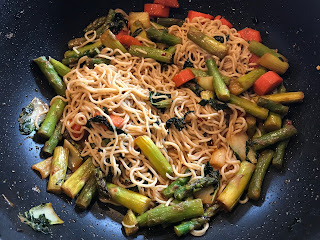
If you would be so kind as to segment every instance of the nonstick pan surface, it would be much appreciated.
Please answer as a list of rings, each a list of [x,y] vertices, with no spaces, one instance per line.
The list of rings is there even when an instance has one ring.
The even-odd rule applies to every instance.
[[[31,60],[45,54],[60,60],[67,47],[66,43],[71,38],[81,36],[83,28],[95,18],[106,14],[109,8],[121,8],[127,11],[142,11],[145,1],[131,0],[87,1],[5,0],[0,0],[0,63],[0,107],[1,111],[0,128],[0,193],[0,239],[58,239],[126,239],[120,225],[125,209],[96,202],[87,211],[81,211],[75,207],[75,203],[63,195],[57,196],[46,192],[46,182],[30,169],[33,164],[40,161],[40,152],[43,142],[19,134],[17,119],[21,110],[36,96],[48,102],[54,94],[46,80]],[[258,0],[236,1],[180,0],[181,9],[171,11],[172,16],[184,18],[188,10],[202,11],[216,15],[224,15],[238,30],[248,26],[260,30],[264,43],[272,48],[277,48],[289,59],[290,68],[284,77],[286,86],[289,91],[303,91],[306,97],[304,103],[292,105],[289,115],[300,133],[291,140],[285,158],[285,168],[281,171],[270,168],[263,185],[262,197],[259,201],[237,206],[231,213],[221,213],[211,221],[209,230],[201,239],[320,239],[319,227],[320,219],[319,163],[320,141],[319,112],[320,72],[315,69],[320,63],[320,2],[316,0],[299,1],[295,0]],[[51,202],[59,216],[66,222],[62,226],[52,226],[52,237],[34,231],[26,225],[19,222],[17,214],[43,202]],[[172,228],[156,227],[139,231],[137,236],[129,239],[177,239]],[[8,205],[3,196],[7,197],[15,206]],[[190,234],[183,239],[193,239]]]

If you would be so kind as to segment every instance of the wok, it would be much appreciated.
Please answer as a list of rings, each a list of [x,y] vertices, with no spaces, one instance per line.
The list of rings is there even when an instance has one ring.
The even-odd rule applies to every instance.
[[[64,196],[57,196],[46,192],[46,181],[40,179],[38,175],[30,169],[33,164],[40,161],[39,153],[43,142],[37,139],[27,138],[19,134],[17,120],[22,107],[26,106],[35,95],[48,102],[54,93],[36,66],[32,63],[32,59],[42,55],[51,56],[57,59],[61,59],[66,48],[67,40],[81,35],[84,27],[98,16],[105,15],[109,8],[122,8],[127,12],[131,10],[142,11],[145,1],[137,0],[82,1],[78,0],[60,1],[31,0],[27,1],[10,0],[1,0],[0,29],[1,64],[0,99],[1,114],[0,127],[1,131],[0,152],[0,188],[3,195],[0,199],[0,239],[47,239],[48,236],[36,232],[18,221],[17,214],[43,202],[52,202],[55,210],[65,222],[62,226],[52,226],[52,237],[56,239],[125,239],[121,226],[121,219],[126,209],[95,202],[87,211],[80,211],[71,200]],[[263,185],[262,198],[256,202],[251,201],[245,205],[239,205],[230,213],[221,213],[210,223],[211,227],[202,239],[320,239],[319,223],[320,219],[319,175],[320,131],[319,122],[320,103],[319,99],[320,85],[320,72],[315,69],[320,63],[320,11],[320,2],[315,0],[270,0],[258,1],[254,0],[236,1],[179,0],[181,5],[180,9],[171,11],[172,16],[183,18],[190,9],[206,12],[215,15],[222,14],[238,29],[249,27],[260,29],[264,43],[272,48],[277,48],[290,60],[290,67],[284,78],[288,91],[303,90],[306,96],[304,103],[293,105],[289,114],[300,134],[291,140],[285,158],[285,166],[281,172],[270,168]],[[151,229],[143,229],[138,232],[137,239],[176,239],[172,228],[155,227]],[[10,207],[3,197],[7,197],[16,206]],[[189,234],[185,239],[193,239]]]

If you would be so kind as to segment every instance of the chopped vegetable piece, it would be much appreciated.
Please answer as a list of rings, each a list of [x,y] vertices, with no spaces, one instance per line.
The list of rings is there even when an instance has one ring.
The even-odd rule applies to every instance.
[[[246,118],[247,126],[248,126],[247,130],[247,134],[249,138],[252,138],[256,130],[256,118],[252,116],[247,114],[245,120]]]
[[[223,26],[224,25],[225,25],[229,27],[229,28],[233,28],[233,26],[230,22],[220,15],[217,16],[213,19],[216,20],[220,20]]]
[[[175,83],[177,87],[178,87],[191,80],[195,78],[195,77],[193,73],[190,69],[185,69],[181,71],[172,79]]]
[[[141,136],[137,138],[136,138],[134,142],[140,148],[143,153],[149,160],[152,165],[159,174],[165,179],[167,179],[166,173],[167,174],[171,175],[173,172],[172,166],[169,163],[167,159],[166,159],[158,148],[151,139],[147,136]]]
[[[213,38],[210,37],[206,35],[197,29],[193,27],[191,27],[187,35],[188,38],[200,47],[209,53],[216,56],[220,58],[224,58],[228,52],[228,46],[224,44],[221,43]]]
[[[109,117],[110,117],[113,124],[116,128],[120,128],[123,124],[124,123],[124,119],[122,117],[115,115],[109,115]]]
[[[289,107],[285,106],[281,104],[268,99],[263,97],[259,97],[257,101],[258,106],[260,106],[268,109],[272,112],[282,115],[286,115],[288,113]]]
[[[302,92],[288,92],[284,93],[280,93],[269,95],[260,96],[263,98],[274,101],[274,102],[286,104],[297,102],[302,102],[304,98],[304,93]]]
[[[161,4],[167,7],[175,8],[179,8],[179,5],[178,0],[154,0],[154,3],[157,4]]]
[[[65,194],[71,198],[74,198],[80,191],[90,177],[95,168],[95,167],[92,162],[92,158],[88,158],[71,176],[62,186],[62,189]]]
[[[181,19],[169,18],[158,18],[157,21],[157,23],[165,27],[170,27],[174,25],[177,25],[181,27],[185,21]]]
[[[66,139],[65,138],[63,147],[69,149],[69,155],[68,164],[68,168],[73,172],[77,170],[80,166],[82,164],[83,160],[78,150]]]
[[[66,85],[65,84],[62,79],[61,79],[51,63],[43,56],[33,60],[39,67],[40,69],[47,79],[52,87],[53,87],[55,91],[58,95],[65,96]]]
[[[109,59],[101,58],[89,58],[89,56],[86,60],[86,62],[85,62],[87,66],[91,69],[93,69],[96,64],[110,64],[110,60]]]
[[[139,20],[136,20],[136,21],[131,24],[130,23],[130,28],[131,36],[134,37],[139,37],[143,38],[147,40],[149,40],[147,36],[147,34],[142,24]]]
[[[142,24],[143,28],[149,28],[151,24],[150,23],[150,17],[148,12],[130,12],[129,14],[129,18],[128,23],[130,27],[137,21],[138,21]]]
[[[283,82],[283,79],[276,73],[272,71],[268,71],[268,72],[264,74],[255,82],[254,86],[254,90],[257,94],[262,95],[264,95],[270,92]],[[259,64],[264,65],[260,63],[262,62],[266,55],[267,56],[272,56],[270,57],[274,58],[274,56],[270,54],[270,55],[267,54],[265,55],[259,59]],[[287,63],[283,62],[281,63],[285,63],[285,64]],[[286,71],[282,72],[283,73]]]
[[[187,126],[186,125],[185,119],[187,115],[193,112],[194,111],[189,111],[187,112],[186,112],[182,118],[179,118],[175,117],[171,118],[166,121],[166,127],[167,129],[170,128],[173,124],[177,130],[180,131]]]
[[[147,58],[151,58],[157,61],[168,63],[170,63],[172,58],[172,53],[168,51],[154,48],[153,47],[141,46],[131,45],[129,51],[130,54],[136,56]]]
[[[211,76],[213,76],[213,87],[215,91],[217,98],[222,101],[228,101],[230,98],[230,93],[225,83],[222,78],[215,61],[216,60],[210,59],[206,61],[206,63],[208,70],[208,74]]]
[[[76,205],[81,208],[84,209],[86,209],[89,205],[91,202],[97,191],[97,184],[95,176],[95,175],[94,171],[91,176],[81,191],[76,201]]]
[[[100,17],[96,19],[87,26],[84,30],[84,32],[93,31],[93,30],[95,31],[100,27],[107,21],[107,17],[105,16],[101,17]]]
[[[100,123],[104,124],[105,128],[104,129],[112,132],[116,131],[118,135],[119,134],[126,133],[123,130],[116,127],[115,126],[115,130],[113,127],[109,122],[109,120],[104,116],[99,115],[95,114],[95,116],[89,119],[86,124],[86,127],[90,128],[92,127],[91,123]],[[115,117],[115,122],[120,125],[121,124],[119,124],[121,120],[118,118],[116,119]],[[109,115],[110,119],[112,115]]]
[[[124,53],[127,53],[127,51],[124,47],[117,39],[113,33],[108,29],[105,33],[101,35],[100,39],[104,46],[112,49],[115,50],[117,49]]]
[[[236,204],[239,200],[245,189],[254,171],[255,167],[254,165],[246,161],[242,161],[240,165],[240,168],[238,172],[231,180],[221,194],[219,195],[217,200],[218,200],[227,211],[231,211]]]
[[[174,196],[174,192],[181,186],[182,186],[186,185],[189,181],[191,177],[186,177],[182,178],[178,178],[174,181],[166,188],[162,191],[163,195],[168,199]]]
[[[126,208],[130,209],[139,214],[141,214],[145,212],[149,207],[151,202],[151,199],[145,196],[130,190],[121,187],[111,183],[108,183],[104,177],[102,172],[100,169],[96,174],[96,178],[98,186],[99,195],[106,198],[111,201],[126,207]]]
[[[131,209],[129,209],[124,217],[122,221],[122,224],[124,227],[126,235],[129,236],[134,234],[138,231],[139,227],[138,226],[138,222],[136,218],[136,217]]]
[[[249,63],[253,63],[258,64],[259,56],[258,56],[254,54],[253,53],[249,60]]]
[[[32,100],[25,108],[23,108],[19,116],[18,123],[19,121],[19,130],[21,134],[26,135],[30,134],[31,133],[35,130],[35,120],[38,115],[37,124],[39,125],[44,121],[46,114],[39,115],[42,113],[48,111],[49,108],[48,105],[41,100],[35,97]]]
[[[253,40],[249,42],[249,49],[251,52],[259,57],[261,57],[267,53],[270,53],[282,60],[287,62],[287,59],[282,55],[269,48],[261,43],[260,43],[257,41]]]
[[[274,131],[280,129],[282,124],[282,120],[280,115],[272,112],[270,112],[268,117],[264,123],[264,128],[269,132]]]
[[[286,91],[286,89],[283,83],[281,83],[279,87],[277,89],[277,93],[285,93]]]
[[[195,76],[196,77],[207,77],[209,76],[207,72],[199,69],[191,68],[190,69],[193,73]]]
[[[258,42],[262,42],[261,36],[259,31],[255,30],[251,28],[245,28],[239,31],[238,32],[243,39],[247,41],[251,41],[254,40]]]
[[[52,161],[52,157],[50,157],[40,162],[33,165],[32,168],[33,169],[39,172],[42,178],[43,179],[47,178],[50,174],[51,167]]]
[[[263,120],[267,118],[268,116],[269,111],[267,109],[260,107],[256,104],[246,99],[242,98],[236,96],[231,94],[230,99],[230,103],[234,104],[243,108],[247,113],[251,114],[251,115]]]
[[[256,167],[249,185],[248,192],[247,196],[251,199],[256,200],[258,200],[260,196],[262,184],[266,173],[271,161],[274,154],[275,153],[271,150],[266,150],[261,153],[257,163]]]
[[[205,90],[206,91],[202,91],[200,95],[202,99],[209,100],[214,98],[214,93],[213,91]]]
[[[173,45],[181,44],[182,41],[180,37],[177,37],[173,35],[168,33],[164,30],[159,30],[154,27],[150,27],[147,31],[147,35],[150,39],[155,41],[158,42],[164,43],[170,46]]]
[[[50,172],[49,183],[48,181],[47,191],[56,193],[60,193],[61,191],[61,187],[64,181],[67,169],[68,159],[69,150],[60,146],[59,146],[55,148],[52,160]]]
[[[225,149],[221,147],[221,148],[215,150],[212,155],[210,161],[210,165],[214,167],[216,169],[220,169],[225,165],[226,159],[226,149]]]
[[[137,217],[139,227],[148,226],[148,227],[160,224],[167,224],[179,222],[188,219],[201,216],[204,214],[203,205],[201,199],[192,200],[186,201],[170,206],[163,206],[154,208]]]
[[[51,225],[58,224],[62,224],[65,222],[64,221],[60,219],[54,211],[51,203],[47,203],[31,208],[30,210],[18,215],[18,217],[22,223],[26,223],[28,225],[36,231],[39,231],[45,234],[46,234],[50,233],[49,226]]]
[[[42,152],[43,152],[49,155],[53,155],[52,154],[55,148],[59,142],[60,140],[61,142],[62,136],[61,130],[62,128],[62,122],[59,121],[55,128],[55,129],[53,133],[50,137],[49,140],[46,141],[44,146],[42,150]]]
[[[217,188],[216,188],[212,185],[210,185],[194,193],[194,198],[197,199],[201,199],[203,204],[210,204],[210,205],[214,202],[215,198],[215,197],[214,193]]]
[[[137,39],[131,36],[127,35],[117,35],[117,38],[121,44],[129,47],[132,45],[135,45],[142,46],[141,42]]]
[[[281,169],[283,165],[283,161],[285,150],[288,144],[290,139],[289,139],[282,141],[278,143],[276,147],[274,156],[272,161],[272,165],[279,169]]]
[[[292,125],[285,125],[285,126],[278,130],[268,133],[257,138],[251,140],[251,144],[253,149],[257,151],[258,150],[265,148],[278,142],[289,138],[297,134],[297,129]]]
[[[220,102],[215,99],[211,99],[207,100],[208,99],[203,99],[198,103],[202,106],[204,106],[208,104],[217,111],[222,110],[224,110],[229,109],[228,105],[225,103]]]
[[[188,17],[190,22],[194,19],[192,18],[200,17],[207,18],[211,20],[213,20],[214,17],[208,14],[203,13],[190,10],[188,13],[187,19]]]
[[[38,134],[42,137],[49,139],[53,133],[55,129],[55,127],[58,121],[62,115],[64,109],[66,105],[66,102],[59,98],[56,98],[53,102],[38,132]]]
[[[214,91],[213,82],[213,77],[211,76],[206,76],[204,77],[196,77],[196,80],[200,87],[201,87],[206,90],[213,91]]]
[[[169,107],[170,107],[171,103],[172,103],[171,94],[167,94],[159,93],[151,91],[150,90],[149,99],[149,100],[152,105],[153,106],[159,109],[165,109]]]
[[[71,69],[65,65],[58,61],[50,57],[49,56],[49,61],[53,66],[57,73],[62,77],[63,77],[68,73],[72,70]]]
[[[67,58],[77,58],[77,59],[83,56],[89,55],[87,54],[91,52],[89,51],[96,48],[101,48],[103,46],[101,41],[96,41],[98,42],[93,43],[77,49],[78,53],[73,50],[72,50],[65,52],[64,57]]]
[[[235,155],[238,160],[245,161],[246,159],[246,144],[248,140],[248,137],[246,133],[245,132],[241,132],[231,136],[227,141],[233,151]]]
[[[127,28],[128,22],[124,15],[123,14],[119,12],[115,12],[111,20],[107,24],[107,28],[114,34],[118,34],[122,29]],[[103,33],[102,31],[101,33]]]
[[[162,17],[167,18],[169,15],[169,7],[164,6],[160,4],[145,4],[144,7],[144,11],[149,13],[150,17]]]

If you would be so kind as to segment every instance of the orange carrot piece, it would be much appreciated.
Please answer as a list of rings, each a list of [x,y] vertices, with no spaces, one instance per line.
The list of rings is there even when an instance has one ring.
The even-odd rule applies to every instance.
[[[144,12],[148,12],[150,17],[163,17],[167,18],[169,15],[169,8],[160,4],[145,4],[144,7]]]
[[[191,70],[189,69],[185,69],[183,70],[176,75],[173,79],[173,80],[175,83],[177,87],[178,87],[187,82],[195,78],[195,76]]]
[[[157,4],[161,4],[167,7],[175,8],[179,8],[179,5],[178,0],[154,0],[154,3]]]
[[[115,127],[120,128],[124,121],[125,120],[121,117],[116,115],[109,115],[109,118],[110,116],[112,122]],[[98,111],[96,111],[93,116],[95,117],[96,116],[100,115],[100,112]],[[104,125],[102,125],[105,130],[108,130],[108,128]]]
[[[212,16],[208,14],[203,13],[190,10],[188,13],[188,17],[186,18],[189,18],[190,22],[191,22],[193,18],[198,17],[202,17],[207,18],[211,20],[213,20],[213,16]]]
[[[281,84],[283,80],[278,74],[272,71],[268,71],[268,72],[264,74],[255,82],[253,87],[255,92],[259,95],[263,95],[267,94],[277,87],[277,86]]]
[[[117,35],[117,39],[119,40],[121,44],[129,47],[132,45],[137,45],[142,46],[141,42],[137,39],[131,36],[127,35]]]
[[[225,25],[229,27],[230,28],[234,27],[233,26],[229,21],[220,15],[217,16],[213,19],[216,20],[220,20],[223,26],[224,25]]]
[[[258,31],[254,29],[249,28],[245,28],[239,31],[238,32],[243,39],[247,41],[249,41],[256,40],[254,41],[262,42],[261,36],[259,31]]]

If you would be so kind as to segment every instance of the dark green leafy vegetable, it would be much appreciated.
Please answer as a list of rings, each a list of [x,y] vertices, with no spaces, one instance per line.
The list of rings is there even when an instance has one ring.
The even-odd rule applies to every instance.
[[[108,129],[109,130],[113,132],[114,130],[112,126],[109,122],[105,116],[98,115],[96,116],[91,118],[87,121],[86,126],[86,127],[90,128],[92,127],[91,124],[93,122],[97,123],[101,123],[105,125]],[[121,129],[117,128],[116,128],[117,135],[118,134],[126,133]]]
[[[183,69],[188,68],[193,68],[194,67],[192,62],[191,62],[189,58],[185,61],[183,68]]]
[[[110,30],[113,34],[117,34],[125,27],[127,27],[128,23],[128,22],[121,13],[117,13],[116,11],[112,20],[108,25]]]
[[[159,109],[164,109],[169,108],[172,102],[171,98],[171,94],[167,94],[159,93],[151,91],[150,90],[149,99],[150,103],[155,107]]]
[[[187,115],[195,111],[189,111],[187,112],[186,112],[183,118],[179,118],[173,117],[175,118],[170,118],[166,123],[166,127],[167,129],[171,127],[172,124],[174,124],[174,125],[178,131],[181,131],[186,125],[185,119]]]
[[[220,102],[214,99],[208,99],[210,100],[204,99],[203,99],[198,103],[202,106],[206,106],[208,104],[214,108],[214,109],[218,111],[220,110],[224,110],[229,109],[228,105],[225,103]]]
[[[131,34],[132,37],[136,37],[144,30],[142,28],[138,28]]]

